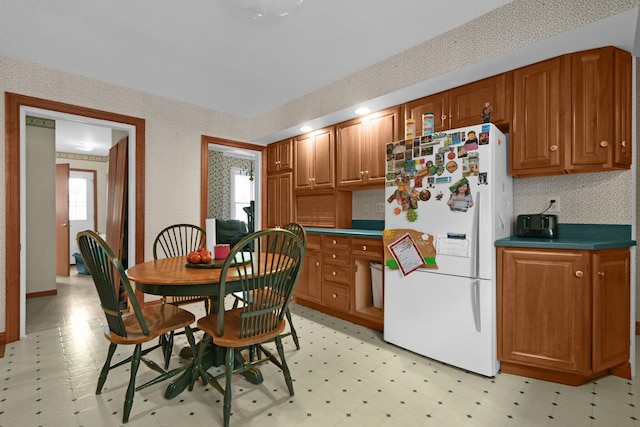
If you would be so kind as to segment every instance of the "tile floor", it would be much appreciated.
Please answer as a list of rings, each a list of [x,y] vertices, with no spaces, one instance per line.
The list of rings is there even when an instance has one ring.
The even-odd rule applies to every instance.
[[[265,382],[257,387],[240,377],[234,379],[231,425],[292,426],[518,426],[600,426],[605,427],[640,426],[640,380],[630,381],[611,376],[575,388],[506,374],[485,378],[411,353],[385,343],[381,334],[294,304],[292,310],[302,349],[296,351],[290,338],[284,340],[286,355],[294,378],[295,396],[289,397],[281,372],[271,364],[262,366]],[[0,427],[71,426],[120,426],[128,368],[124,366],[110,373],[102,395],[95,395],[96,380],[106,354],[107,342],[102,336],[103,318],[93,316],[95,302],[74,301],[73,315],[67,315],[69,308],[59,309],[63,314],[58,321],[53,319],[55,302],[44,303],[28,300],[28,319],[44,318],[43,323],[28,320],[28,336],[6,346],[4,358],[0,358]],[[222,424],[222,397],[215,389],[197,384],[193,392],[185,392],[171,401],[162,397],[166,383],[156,385],[136,393],[128,426],[213,426]],[[152,373],[142,364],[137,377],[148,378]],[[175,354],[171,366],[185,363]],[[199,312],[200,305],[190,307]],[[162,360],[158,351],[154,359]]]

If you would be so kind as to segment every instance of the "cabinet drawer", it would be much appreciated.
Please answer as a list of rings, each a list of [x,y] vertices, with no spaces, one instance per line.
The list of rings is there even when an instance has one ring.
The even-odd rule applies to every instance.
[[[345,267],[350,265],[350,252],[348,249],[328,248],[323,249],[323,259],[326,264],[345,266]]]
[[[326,234],[323,238],[323,246],[325,249],[330,248],[340,248],[348,250],[350,247],[350,238],[342,236],[326,236]]]
[[[323,269],[323,275],[325,280],[329,281],[333,281],[343,283],[348,285],[350,282],[350,272],[351,270],[348,266],[332,265],[325,262]]]
[[[352,253],[354,256],[367,257],[371,257],[375,259],[382,258],[383,254],[383,247],[382,240],[378,239],[374,239],[352,238]]]
[[[322,247],[322,237],[321,235],[313,234],[308,234],[307,237],[306,251],[314,250],[317,251],[321,251]]]
[[[350,302],[349,301],[349,287],[344,285],[339,284],[330,282],[325,282],[323,288],[323,303],[327,306],[339,309],[345,311],[349,311]]]

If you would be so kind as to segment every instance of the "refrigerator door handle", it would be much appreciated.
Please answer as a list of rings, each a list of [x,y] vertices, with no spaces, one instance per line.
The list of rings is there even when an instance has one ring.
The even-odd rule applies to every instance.
[[[481,305],[480,296],[480,280],[474,280],[471,284],[471,293],[472,311],[474,320],[475,328],[477,332],[482,332],[481,317],[480,303]]]
[[[473,237],[474,241],[473,248],[473,255],[474,259],[473,266],[473,276],[476,280],[479,278],[480,262],[479,264],[480,244],[479,238],[480,228],[480,206],[481,208],[480,199],[481,193],[476,193],[476,200],[474,206],[475,210],[474,211]]]

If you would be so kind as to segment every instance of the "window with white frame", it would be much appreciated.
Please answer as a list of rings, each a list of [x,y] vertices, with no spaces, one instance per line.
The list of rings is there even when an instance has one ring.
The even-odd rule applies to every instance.
[[[82,221],[87,220],[88,211],[87,210],[87,180],[83,178],[69,178],[68,182],[69,188],[69,218],[71,221],[78,220]]]
[[[254,200],[254,181],[251,181],[248,176],[244,174],[240,168],[231,167],[231,193],[230,197],[231,211],[230,215],[232,219],[240,220],[246,222],[247,222],[247,215],[242,208],[250,206],[250,201]]]

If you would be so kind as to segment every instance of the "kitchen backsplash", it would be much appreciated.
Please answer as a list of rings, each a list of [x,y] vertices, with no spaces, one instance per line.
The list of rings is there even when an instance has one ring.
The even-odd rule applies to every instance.
[[[634,221],[631,216],[633,189],[631,171],[588,173],[569,175],[514,179],[513,212],[515,217],[520,214],[539,213],[546,209],[548,198],[556,198],[560,201],[558,219],[560,223],[597,224],[630,224]],[[352,196],[352,220],[384,220],[384,189],[372,189],[374,190],[353,191]]]
[[[384,220],[384,207],[385,195],[384,188],[378,189],[355,191],[352,192],[352,220]]]

